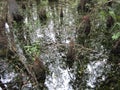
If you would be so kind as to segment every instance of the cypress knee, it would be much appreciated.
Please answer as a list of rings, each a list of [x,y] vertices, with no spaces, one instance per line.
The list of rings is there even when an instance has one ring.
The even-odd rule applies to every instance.
[[[90,20],[89,16],[84,16],[83,18],[84,28],[84,32],[86,36],[88,36],[90,32],[91,28]]]
[[[111,28],[114,24],[114,18],[112,16],[108,16],[107,19],[106,24],[106,28],[107,30]]]
[[[43,82],[44,83],[46,76],[45,71],[46,69],[41,59],[37,57],[36,57],[34,62],[33,65],[33,69],[37,78],[38,82]]]
[[[77,10],[79,14],[80,9],[82,11],[85,11],[85,8],[86,0],[80,0],[78,4]]]
[[[85,12],[86,10],[85,11],[86,0],[80,0],[80,2],[81,10]]]
[[[91,0],[80,0],[80,4],[79,2],[77,9],[79,14],[79,12],[80,10],[84,12],[86,12],[90,11],[89,6],[88,8],[87,4],[91,4]]]
[[[60,17],[63,18],[63,11],[62,6],[60,12]]]
[[[69,43],[69,45],[67,55],[67,62],[66,62],[70,68],[71,68],[75,60],[75,45],[73,39],[71,39]]]
[[[107,6],[112,7],[113,0],[112,2],[112,0],[108,0]]]
[[[9,8],[8,6],[9,13],[11,17],[14,21],[19,22],[23,21],[23,17],[20,13],[18,5],[16,1],[17,0],[8,0],[8,4]]]
[[[40,9],[42,10],[38,11],[39,18],[42,22],[43,21],[47,20],[47,14],[46,9]]]
[[[116,55],[120,55],[120,40],[118,40],[113,47],[111,51],[112,54]]]

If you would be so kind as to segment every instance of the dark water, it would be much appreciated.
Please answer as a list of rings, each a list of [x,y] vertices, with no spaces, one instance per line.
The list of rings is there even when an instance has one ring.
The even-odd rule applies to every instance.
[[[106,79],[107,74],[110,70],[111,66],[107,63],[108,61],[109,55],[109,51],[106,47],[106,46],[102,44],[102,40],[106,40],[106,36],[105,38],[104,35],[101,31],[98,31],[98,33],[94,32],[95,30],[93,26],[89,37],[86,37],[81,34],[82,35],[79,35],[78,30],[79,24],[81,20],[82,15],[79,15],[76,8],[77,8],[77,2],[79,1],[71,0],[73,1],[69,1],[65,0],[67,1],[61,1],[53,3],[48,3],[44,2],[47,4],[41,3],[44,5],[40,7],[46,10],[47,14],[47,20],[42,21],[38,19],[37,7],[35,2],[33,1],[31,8],[28,8],[29,15],[26,10],[25,17],[25,22],[24,20],[25,25],[29,27],[31,33],[30,34],[30,38],[31,42],[35,42],[39,41],[41,46],[41,52],[40,57],[42,58],[43,62],[47,67],[49,69],[49,73],[47,75],[45,82],[46,87],[50,90],[93,90],[97,87],[99,87],[99,84]],[[76,60],[72,62],[73,64],[72,68],[69,68],[66,62],[67,60],[67,52],[69,48],[69,43],[72,38],[75,44],[76,54]],[[5,82],[12,80],[13,75],[15,78],[16,74],[14,72],[10,72],[5,75],[5,78],[0,79],[2,80],[4,84]],[[61,9],[62,7],[63,17],[60,17]]]
[[[110,66],[107,66],[107,61],[108,57],[104,47],[99,42],[95,42],[98,40],[96,38],[92,37],[85,40],[86,44],[86,47],[84,48],[92,48],[93,50],[93,52],[87,52],[87,50],[83,50],[83,52],[79,51],[80,48],[78,43],[77,40],[77,31],[79,16],[74,5],[72,7],[72,0],[69,4],[69,0],[67,3],[62,2],[56,6],[55,5],[47,6],[48,16],[49,19],[48,20],[46,23],[46,25],[41,25],[40,27],[39,23],[37,28],[36,26],[35,33],[32,35],[36,37],[32,40],[34,41],[35,39],[38,40],[40,39],[43,42],[41,42],[43,50],[41,53],[41,57],[44,61],[44,62],[48,67],[50,71],[50,72],[47,76],[45,83],[48,88],[48,90],[80,90],[90,88],[95,88],[96,84],[97,82],[97,84],[102,81],[104,81],[106,76],[107,72],[105,72],[105,69],[109,69],[106,71],[109,71]],[[74,63],[73,68],[69,69],[69,68],[66,63],[66,56],[67,50],[69,46],[69,43],[72,37],[76,45],[76,47],[75,47],[78,52],[77,51],[76,57],[80,57],[79,56],[79,55],[83,55],[84,58],[80,58],[83,60],[81,60],[78,58],[76,62]],[[63,16],[65,17],[61,18],[60,19],[60,14],[61,6],[62,4]],[[83,75],[79,76],[82,78],[80,78],[77,76],[81,73]],[[100,77],[100,81],[96,79]],[[96,53],[94,55],[94,51],[98,53]],[[94,46],[94,50],[93,48]],[[82,83],[81,81],[82,79]]]

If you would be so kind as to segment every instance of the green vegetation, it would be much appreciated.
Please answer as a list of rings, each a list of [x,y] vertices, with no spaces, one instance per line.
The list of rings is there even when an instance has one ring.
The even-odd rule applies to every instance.
[[[35,42],[30,45],[32,46],[24,46],[25,51],[29,56],[38,57],[40,54],[40,50],[41,50],[40,46],[40,42]]]
[[[7,35],[4,35],[5,39],[3,36],[2,30],[6,31],[4,23],[0,22],[0,44],[1,48],[0,52],[1,60],[5,58],[6,62],[11,65],[12,63],[14,65],[13,69],[19,69],[14,73],[18,73],[22,75],[26,78],[23,82],[31,83],[33,87],[39,90],[47,90],[51,89],[52,85],[56,85],[55,88],[60,88],[61,85],[64,84],[64,75],[64,69],[68,73],[69,81],[69,85],[75,90],[89,90],[93,89],[98,90],[119,90],[120,84],[120,40],[120,0],[25,0],[23,3],[23,0],[12,0],[14,3],[19,5],[19,8],[12,9],[12,2],[10,7],[6,9],[7,2],[4,3],[0,1],[0,18],[4,19],[3,21],[7,22],[10,28],[10,32],[7,32]],[[11,53],[10,51],[14,52],[11,58],[6,57],[6,53]],[[48,76],[46,79],[45,70],[46,66],[48,69]],[[43,82],[39,82],[42,77],[44,75]],[[21,89],[24,85],[18,86],[21,90],[25,89]],[[45,81],[48,86],[44,85]],[[9,44],[7,46],[5,41]],[[7,47],[6,51],[3,49]],[[44,74],[40,72],[43,70]],[[4,76],[7,72],[3,73]],[[54,83],[57,82],[58,86]],[[16,49],[10,49],[14,47]],[[16,11],[9,11],[14,10]]]

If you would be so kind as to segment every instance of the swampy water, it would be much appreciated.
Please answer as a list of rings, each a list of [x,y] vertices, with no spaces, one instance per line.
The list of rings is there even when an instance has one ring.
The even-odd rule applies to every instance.
[[[101,86],[106,79],[111,70],[111,66],[112,67],[110,63],[108,63],[110,49],[112,45],[108,45],[112,43],[107,41],[111,41],[109,36],[105,36],[105,34],[99,30],[96,33],[96,28],[93,28],[99,26],[99,23],[93,26],[89,36],[82,35],[78,30],[82,31],[82,25],[80,29],[79,25],[82,20],[81,18],[86,14],[80,14],[77,12],[77,8],[78,2],[77,0],[61,0],[58,2],[48,2],[44,1],[39,5],[34,1],[30,1],[32,2],[24,11],[24,27],[21,27],[29,30],[30,34],[29,38],[30,42],[39,42],[40,44],[40,56],[43,62],[48,69],[48,72],[46,76],[45,83],[44,83],[47,90],[95,90]],[[10,65],[7,64],[7,62],[1,59],[0,63],[1,81],[4,83],[11,82],[11,85],[14,85],[14,87],[20,87],[18,86],[20,85],[13,81],[15,77],[18,77],[18,80],[20,80],[18,74],[14,70],[10,69]],[[74,43],[74,47],[75,51],[74,59],[73,60],[69,62],[73,64],[69,66],[69,64],[67,58],[67,54],[70,47],[69,43],[70,45],[71,39]],[[42,19],[41,19],[37,16],[39,16],[38,9],[43,10],[45,10],[46,18]],[[31,83],[27,81],[27,86],[32,87]],[[62,17],[61,15],[61,11],[63,15]],[[9,28],[8,25],[5,27]],[[32,90],[33,89],[26,89],[28,90]],[[30,4],[25,3],[28,5]],[[11,90],[13,89],[8,89]]]

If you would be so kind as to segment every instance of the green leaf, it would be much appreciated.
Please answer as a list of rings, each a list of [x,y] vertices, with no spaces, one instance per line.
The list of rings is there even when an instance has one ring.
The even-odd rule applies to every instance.
[[[106,12],[102,11],[100,13],[100,18],[104,20],[105,20]]]
[[[115,11],[109,11],[109,13],[116,21],[116,16],[114,12]]]
[[[117,40],[120,36],[120,32],[113,34],[112,38],[113,40]]]
[[[119,22],[115,23],[120,27],[120,23]]]
[[[33,56],[41,54],[40,53],[40,42],[37,41],[31,44],[33,45],[30,46],[24,46],[25,50],[27,54]]]

